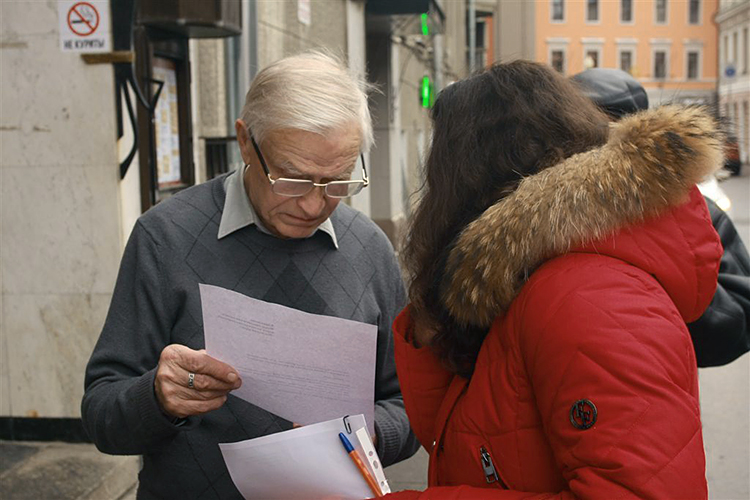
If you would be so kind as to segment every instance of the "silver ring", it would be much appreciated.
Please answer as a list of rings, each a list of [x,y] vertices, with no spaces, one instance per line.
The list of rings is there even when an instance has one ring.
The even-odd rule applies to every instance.
[[[194,388],[195,373],[189,372],[188,375],[188,382],[187,384],[188,388]]]

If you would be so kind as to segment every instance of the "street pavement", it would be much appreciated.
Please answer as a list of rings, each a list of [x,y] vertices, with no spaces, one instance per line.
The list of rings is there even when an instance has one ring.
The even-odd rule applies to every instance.
[[[126,500],[125,495],[134,491],[138,471],[139,461],[138,457],[111,456],[100,453],[93,445],[87,444],[18,442],[0,441],[0,500]]]
[[[12,442],[0,441],[0,500],[135,500],[136,479],[139,461],[138,457],[115,457],[100,454],[93,445],[81,444]],[[707,476],[709,484],[709,498],[713,500],[750,500],[750,353],[726,366],[700,370],[701,405],[707,462]],[[750,165],[743,165],[743,175],[725,179],[720,184],[733,203],[730,214],[745,245],[750,244]],[[411,459],[385,469],[393,492],[408,489],[423,490],[426,486],[428,456],[423,448]]]

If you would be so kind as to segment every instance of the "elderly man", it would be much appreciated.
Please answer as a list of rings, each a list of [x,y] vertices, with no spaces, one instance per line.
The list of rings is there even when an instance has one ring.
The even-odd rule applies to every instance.
[[[362,154],[373,142],[365,83],[354,78],[337,60],[316,52],[280,60],[261,71],[253,81],[235,131],[245,166],[232,173],[186,190],[151,209],[138,220],[126,248],[106,323],[87,367],[82,412],[84,425],[99,449],[107,453],[144,455],[137,498],[239,498],[218,449],[218,443],[239,441],[290,429],[293,424],[228,393],[243,384],[234,368],[206,354],[198,283],[217,285],[260,299],[313,313],[335,316],[378,325],[375,395],[376,445],[384,466],[412,456],[418,446],[407,422],[395,369],[390,327],[395,315],[405,305],[405,293],[392,246],[375,224],[362,214],[340,202],[369,184]]]

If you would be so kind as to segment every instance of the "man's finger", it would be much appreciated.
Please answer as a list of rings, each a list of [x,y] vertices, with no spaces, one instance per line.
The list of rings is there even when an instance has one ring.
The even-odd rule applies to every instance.
[[[216,391],[225,393],[238,388],[241,386],[241,380],[237,380],[233,383],[223,381],[202,373],[194,373],[193,384],[192,389],[203,392],[204,391]],[[186,372],[184,376],[186,381],[185,386],[191,388],[187,382],[189,379],[189,373]]]
[[[180,356],[179,365],[188,372],[199,373],[209,375],[216,379],[232,384],[234,384],[239,378],[237,371],[231,366],[216,359],[204,352],[195,351],[188,348],[179,351]]]

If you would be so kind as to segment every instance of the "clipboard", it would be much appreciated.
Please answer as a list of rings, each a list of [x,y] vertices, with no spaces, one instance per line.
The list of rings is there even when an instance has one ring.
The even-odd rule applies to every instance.
[[[372,443],[372,440],[366,427],[363,427],[354,432],[358,446],[356,446],[357,450],[364,459],[364,461],[368,466],[370,472],[375,478],[383,495],[391,493],[390,487],[384,473],[380,459]],[[348,434],[352,434],[351,426],[348,421],[348,415],[343,417],[344,426]]]

